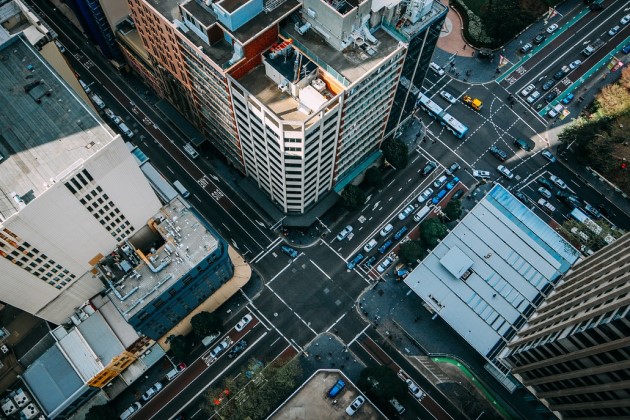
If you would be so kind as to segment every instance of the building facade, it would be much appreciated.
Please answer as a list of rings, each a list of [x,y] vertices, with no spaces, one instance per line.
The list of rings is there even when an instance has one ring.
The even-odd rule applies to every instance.
[[[508,345],[501,356],[512,368],[512,373],[553,411],[563,418],[626,418],[630,416],[630,276],[630,233],[626,235],[576,265],[561,281],[555,290],[528,321],[526,325]]]

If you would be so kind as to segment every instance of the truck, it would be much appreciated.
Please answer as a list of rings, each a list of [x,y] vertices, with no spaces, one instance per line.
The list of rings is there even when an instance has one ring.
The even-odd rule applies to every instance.
[[[175,187],[184,198],[185,198],[189,197],[190,193],[187,190],[181,183],[179,180],[175,180],[173,183],[173,184]]]
[[[468,95],[464,95],[462,99],[464,103],[474,109],[474,110],[479,111],[482,109],[483,105],[482,101],[477,98],[472,98],[472,97]]]
[[[583,55],[588,57],[600,48],[605,44],[605,42],[598,38],[593,42],[583,49],[581,53]]]

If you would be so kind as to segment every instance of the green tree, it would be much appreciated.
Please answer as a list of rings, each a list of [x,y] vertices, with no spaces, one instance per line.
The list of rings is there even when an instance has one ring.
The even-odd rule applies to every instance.
[[[409,158],[409,154],[407,146],[399,139],[391,139],[384,142],[382,146],[382,151],[385,158],[392,166],[398,170],[404,169],[407,166]]]
[[[366,185],[371,186],[378,188],[383,184],[383,179],[381,170],[377,167],[370,167],[365,174],[364,181]]]
[[[223,325],[222,321],[216,312],[211,313],[203,311],[192,317],[191,321],[190,321],[193,331],[197,336],[202,337],[222,331]]]
[[[178,335],[172,337],[169,342],[171,350],[173,354],[177,360],[187,361],[189,359],[191,350],[191,344],[189,339],[186,336]]]
[[[348,185],[343,191],[341,195],[343,206],[351,210],[356,210],[360,208],[364,205],[366,197],[364,192],[358,187],[354,185]]]
[[[433,249],[437,245],[439,240],[445,237],[447,233],[447,228],[440,220],[436,218],[432,218],[424,221],[420,225],[420,236],[424,247],[429,249]]]
[[[399,256],[403,262],[411,264],[414,263],[423,256],[423,251],[422,244],[418,241],[407,241],[400,246]]]
[[[118,417],[118,412],[108,403],[101,405],[96,405],[92,406],[86,414],[85,420],[110,420]]]
[[[443,212],[444,212],[445,216],[451,221],[455,221],[456,220],[460,217],[462,210],[461,205],[461,201],[459,200],[451,200],[446,206]]]

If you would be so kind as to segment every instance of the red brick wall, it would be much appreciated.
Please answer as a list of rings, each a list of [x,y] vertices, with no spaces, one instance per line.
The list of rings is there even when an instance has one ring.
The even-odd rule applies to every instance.
[[[237,80],[242,77],[255,67],[261,64],[262,62],[260,55],[272,45],[278,42],[278,31],[276,25],[261,34],[256,38],[252,40],[243,47],[245,59],[235,66],[228,73]]]

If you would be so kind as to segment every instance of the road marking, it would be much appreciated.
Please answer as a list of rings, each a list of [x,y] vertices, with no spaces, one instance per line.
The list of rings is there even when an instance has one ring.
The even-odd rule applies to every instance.
[[[302,323],[316,335],[318,335],[318,333],[312,328],[311,328],[309,324],[305,322],[303,318],[285,302],[283,298],[276,293],[269,285],[269,284],[264,285],[290,310]]]
[[[346,316],[347,312],[340,317],[331,325],[330,324],[329,328],[325,331],[328,332],[340,321]]]
[[[293,260],[292,260],[281,270],[271,279],[268,281],[266,285],[270,284],[271,283],[287,269],[301,256],[305,254],[301,253]]]
[[[251,262],[254,263],[258,262],[261,259],[274,249],[276,245],[282,241],[282,237],[278,237],[278,238],[268,245],[267,250],[263,249],[260,253],[255,256]]]
[[[363,334],[370,326],[370,324],[367,324],[361,332],[360,332],[349,342],[347,344],[348,347],[355,341],[357,340],[359,336]]]
[[[175,174],[173,170],[167,165],[166,168],[173,174]]]
[[[312,260],[310,259],[309,261],[318,269],[330,280],[331,280],[331,277],[323,270]]]
[[[273,347],[278,340],[280,340],[281,337],[279,337],[271,343],[270,347]]]
[[[228,226],[224,224],[226,223],[221,223],[227,230],[231,232],[231,230],[227,227]]]

